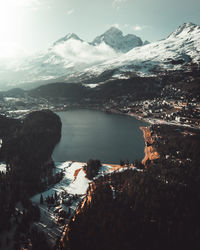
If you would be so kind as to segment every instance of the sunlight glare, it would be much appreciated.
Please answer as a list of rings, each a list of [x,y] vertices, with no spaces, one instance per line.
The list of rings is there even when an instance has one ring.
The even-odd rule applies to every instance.
[[[12,44],[16,44],[17,34],[18,36],[18,29],[17,31],[18,25],[19,19],[18,19],[20,14],[21,8],[18,0],[0,0],[0,57],[6,57],[15,56],[17,46]]]

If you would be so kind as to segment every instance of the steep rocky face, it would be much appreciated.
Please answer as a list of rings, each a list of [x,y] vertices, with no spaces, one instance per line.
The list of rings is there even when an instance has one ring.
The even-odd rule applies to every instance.
[[[95,38],[91,44],[96,45],[100,44],[103,42],[111,47],[116,51],[125,53],[129,51],[135,47],[142,46],[143,44],[142,39],[132,34],[129,34],[125,36],[124,37],[122,31],[114,27],[111,27],[110,29],[103,34]]]

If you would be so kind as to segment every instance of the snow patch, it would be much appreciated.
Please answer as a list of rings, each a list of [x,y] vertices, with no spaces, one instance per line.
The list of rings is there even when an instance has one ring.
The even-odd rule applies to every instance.
[[[70,194],[85,195],[87,189],[90,182],[85,176],[85,174],[83,170],[80,171],[75,181],[74,180],[74,174],[76,170],[81,168],[85,164],[77,162],[73,163],[69,161],[60,164],[56,163],[56,172],[60,172],[62,171],[64,172],[64,176],[62,180],[58,183],[48,190],[44,191],[42,194],[45,200],[46,196],[50,196],[54,195],[56,191],[59,195],[62,191],[66,191]],[[30,199],[35,203],[39,204],[40,202],[40,198],[41,194],[37,194]]]
[[[96,77],[105,71],[119,69],[119,78],[126,72],[134,73],[139,76],[151,76],[156,75],[158,71],[173,70],[178,70],[182,68],[182,64],[191,62],[200,64],[200,26],[190,23],[186,23],[181,26],[167,38],[160,41],[150,43],[140,47],[140,41],[133,35],[128,35],[123,37],[122,32],[114,28],[111,29],[95,39],[92,43],[88,43],[81,40],[74,34],[70,34],[63,38],[57,43],[47,50],[23,59],[23,62],[14,61],[8,65],[4,61],[0,61],[0,80],[1,86],[16,86],[16,84],[47,80],[52,82],[56,78],[68,80],[73,76],[77,76],[76,81],[80,80],[83,75],[85,80],[90,79],[91,73],[95,73]],[[128,51],[127,49],[132,43],[134,40],[138,46]],[[128,53],[115,52],[124,50],[124,46]],[[126,39],[127,45],[119,39]]]
[[[6,173],[6,164],[1,162],[0,163],[0,172]]]
[[[95,84],[84,84],[85,87],[94,88],[100,85],[99,83]]]

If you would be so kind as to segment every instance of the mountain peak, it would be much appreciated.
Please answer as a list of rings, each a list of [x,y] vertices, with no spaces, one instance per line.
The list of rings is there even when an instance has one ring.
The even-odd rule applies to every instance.
[[[183,33],[183,31],[185,35],[185,33],[189,33],[191,32],[196,28],[200,28],[200,26],[197,25],[191,22],[188,22],[184,23],[177,28],[173,33],[171,33],[169,37],[176,37]]]
[[[74,33],[68,33],[64,38],[67,40],[72,38],[78,40],[82,40]]]
[[[83,42],[83,40],[78,37],[75,33],[68,33],[66,36],[60,39],[55,42],[54,42],[53,46],[57,45],[61,43],[63,43],[71,39],[77,40]]]
[[[188,27],[199,26],[191,22],[186,22],[179,26],[180,27],[185,27],[183,28]]]
[[[113,34],[114,33],[119,35],[123,35],[122,31],[119,29],[113,26],[109,28],[104,34]]]
[[[101,35],[96,37],[91,44],[95,46],[100,44],[103,42],[112,48],[116,51],[125,53],[134,48],[135,47],[144,45],[143,44],[141,38],[138,37],[132,34],[129,34],[125,36],[123,36],[123,32],[117,28],[112,26],[112,27],[107,30],[106,32]]]

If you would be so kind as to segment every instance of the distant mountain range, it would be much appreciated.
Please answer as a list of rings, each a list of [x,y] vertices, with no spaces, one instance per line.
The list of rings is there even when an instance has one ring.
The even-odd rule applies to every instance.
[[[132,34],[129,34],[125,36],[124,37],[122,31],[117,28],[113,27],[111,27],[111,28],[101,35],[96,37],[91,43],[88,44],[95,46],[102,44],[103,43],[104,43],[113,49],[117,52],[120,52],[125,53],[136,47],[149,43],[148,41],[142,42],[141,38],[136,36]],[[64,37],[60,39],[53,44],[53,46],[64,43],[71,39],[73,39],[78,41],[85,42],[75,34],[73,33],[69,33]]]
[[[21,61],[6,62],[1,63],[0,78],[0,89],[7,89],[17,87],[33,88],[47,83],[56,82],[62,82],[81,83],[85,85],[90,84],[90,87],[94,87],[99,84],[103,83],[108,80],[117,79],[126,79],[133,75],[144,76],[149,76],[156,75],[169,70],[179,70],[192,63],[200,63],[200,26],[192,23],[185,23],[165,39],[155,42],[150,43],[146,41],[144,42],[137,36],[130,34],[123,36],[123,34],[119,29],[112,27],[103,34],[97,37],[90,43],[84,41],[75,34],[69,34],[58,40],[47,50],[26,58]]]

